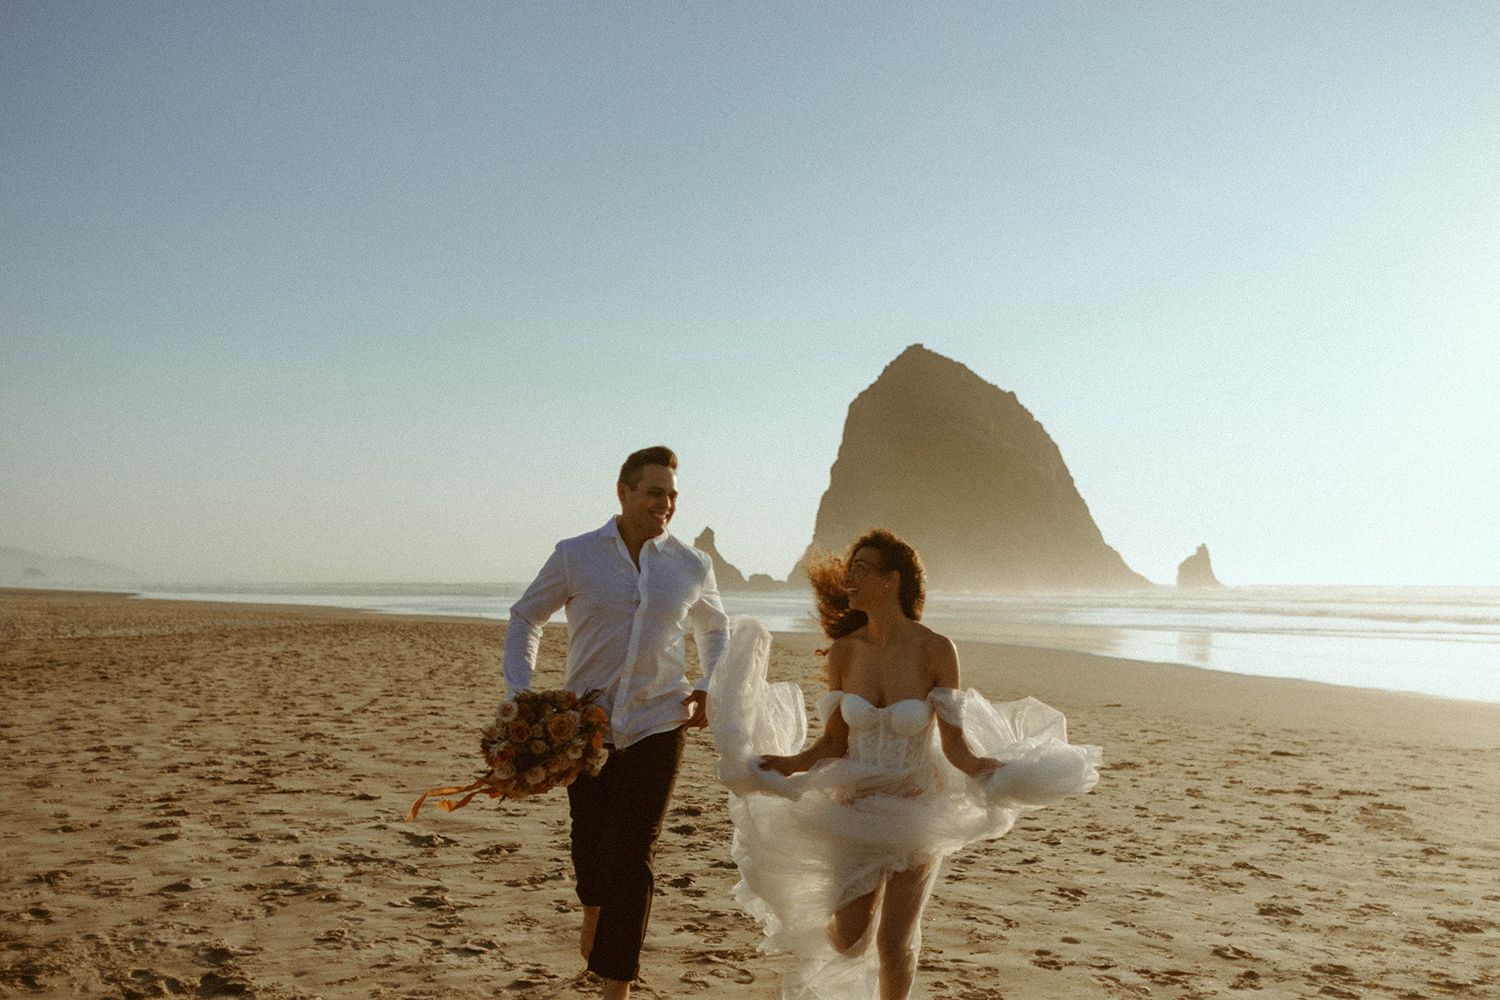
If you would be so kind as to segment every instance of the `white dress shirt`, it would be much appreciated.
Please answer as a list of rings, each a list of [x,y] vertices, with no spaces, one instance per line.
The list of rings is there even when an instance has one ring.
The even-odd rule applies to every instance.
[[[695,688],[686,681],[685,642],[687,620],[692,620],[704,677],[697,687],[704,690],[713,667],[728,641],[728,622],[718,594],[710,557],[664,532],[642,545],[638,571],[613,518],[598,530],[561,541],[524,595],[512,606],[505,641],[503,675],[510,693],[530,687],[543,624],[558,610],[565,607],[569,631],[565,688],[578,694],[599,689],[598,702],[611,716],[609,742],[621,749],[647,736],[677,728],[690,717],[682,702]]]

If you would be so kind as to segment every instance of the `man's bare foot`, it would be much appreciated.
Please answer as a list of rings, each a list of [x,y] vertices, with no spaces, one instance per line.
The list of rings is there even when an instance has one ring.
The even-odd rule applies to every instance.
[[[599,906],[583,906],[583,923],[580,938],[580,952],[583,959],[587,961],[591,954],[600,910]]]
[[[590,957],[600,912],[600,906],[583,906],[584,919],[580,937],[580,953],[586,961]],[[602,1000],[628,1000],[631,985],[629,982],[605,978]]]

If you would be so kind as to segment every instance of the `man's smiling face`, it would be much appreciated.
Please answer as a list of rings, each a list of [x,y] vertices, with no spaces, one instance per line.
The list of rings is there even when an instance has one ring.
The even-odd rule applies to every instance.
[[[642,467],[640,480],[633,489],[622,483],[617,486],[622,511],[621,518],[622,525],[630,534],[644,538],[655,537],[665,530],[674,513],[678,494],[676,473],[665,466],[653,464]]]

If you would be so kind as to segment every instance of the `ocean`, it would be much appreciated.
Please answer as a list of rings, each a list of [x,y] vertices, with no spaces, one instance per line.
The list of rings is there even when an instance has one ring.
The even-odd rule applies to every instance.
[[[1253,675],[1290,678],[1475,701],[1500,702],[1500,587],[1263,586],[1184,591],[1166,587],[1148,591],[1003,594],[981,593],[930,593],[923,621],[955,639],[1082,652]],[[141,592],[139,597],[336,606],[386,613],[504,618],[525,584],[440,584],[396,583],[166,587]],[[809,591],[724,594],[727,612],[759,617],[774,631],[817,632]]]

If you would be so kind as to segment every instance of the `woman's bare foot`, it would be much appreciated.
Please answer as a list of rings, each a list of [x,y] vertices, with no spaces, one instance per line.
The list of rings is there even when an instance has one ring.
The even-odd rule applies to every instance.
[[[591,955],[594,938],[600,911],[600,906],[583,906],[583,923],[580,938],[580,952],[583,959],[587,961]]]

